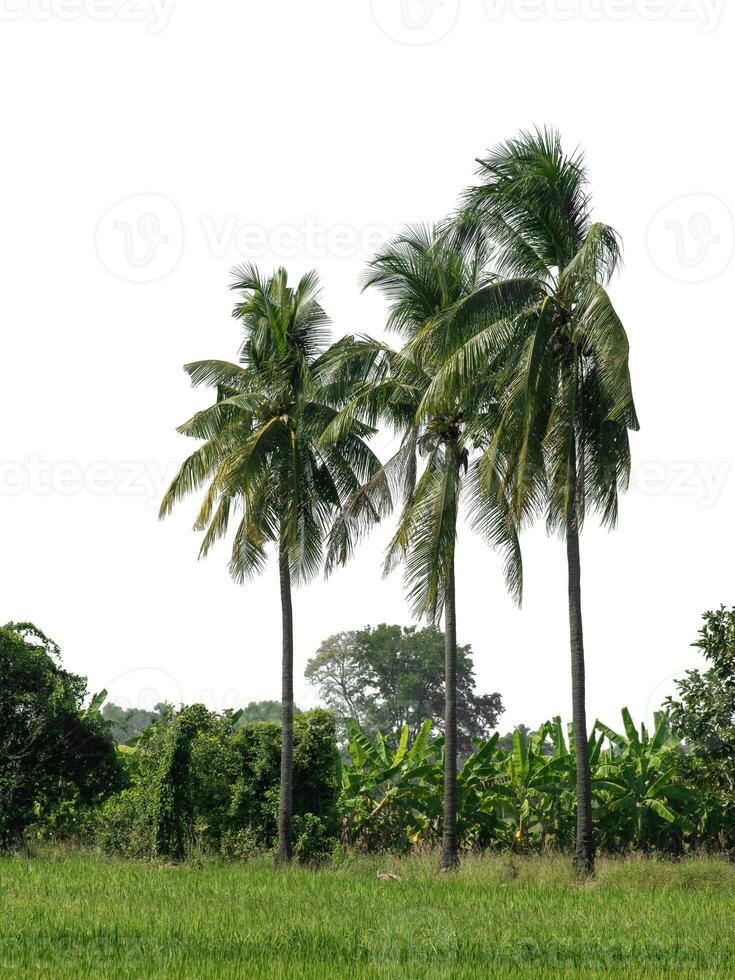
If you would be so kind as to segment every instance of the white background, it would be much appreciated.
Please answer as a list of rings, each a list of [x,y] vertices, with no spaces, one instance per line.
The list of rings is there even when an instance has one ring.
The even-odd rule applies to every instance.
[[[260,3],[124,0],[0,0],[0,66],[3,151],[0,197],[0,364],[0,619],[34,621],[62,644],[65,664],[124,704],[201,699],[216,708],[279,695],[279,614],[276,569],[243,589],[227,579],[227,547],[198,564],[192,505],[159,524],[156,510],[164,484],[193,445],[174,431],[208,396],[190,388],[181,365],[200,357],[234,358],[239,339],[228,284],[231,265],[254,257],[265,271],[283,262],[294,277],[317,266],[336,333],[382,330],[385,308],[379,295],[360,295],[357,282],[375,240],[406,221],[440,219],[453,208],[482,151],[526,126],[559,126],[567,145],[586,150],[597,217],[616,226],[624,239],[626,265],[611,291],[631,338],[633,376],[642,430],[633,440],[635,475],[615,533],[584,529],[583,588],[591,714],[617,724],[621,705],[649,716],[698,655],[691,648],[703,610],[734,601],[735,479],[733,472],[733,221],[732,63],[735,17],[722,0],[558,0],[554,3],[393,0],[270,0]],[[501,727],[570,712],[564,547],[538,527],[525,538],[526,594],[523,611],[516,611],[502,588],[498,559],[464,531],[459,552],[459,638],[474,648],[480,690],[500,690],[508,708]],[[384,622],[409,622],[399,577],[380,580],[380,556],[390,529],[377,533],[350,568],[299,593],[295,598],[297,704],[316,701],[302,677],[305,663],[328,633]]]

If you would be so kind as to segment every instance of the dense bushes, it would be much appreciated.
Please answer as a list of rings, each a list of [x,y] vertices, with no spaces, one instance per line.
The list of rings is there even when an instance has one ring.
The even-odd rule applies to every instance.
[[[195,847],[210,853],[236,858],[273,847],[276,841],[280,766],[280,727],[269,723],[253,723],[237,728],[238,714],[217,715],[198,704],[178,711],[170,711],[144,732],[135,750],[137,761],[130,787],[108,800],[97,819],[97,842],[106,849],[134,856],[168,856],[179,859]],[[337,762],[333,718],[325,711],[311,711],[295,717],[294,786],[294,851],[303,860],[316,859],[333,848],[337,831]]]
[[[135,748],[118,747],[117,782],[122,770],[128,786],[111,794],[102,806],[72,808],[78,822],[59,820],[59,807],[34,808],[37,826],[62,833],[79,832],[108,852],[135,857],[182,858],[195,851],[237,860],[270,850],[276,845],[280,765],[280,727],[272,723],[241,724],[239,713],[215,714],[196,704],[176,711],[170,709],[143,733]],[[321,710],[298,715],[295,721],[294,853],[301,861],[316,861],[331,852],[337,842],[362,851],[406,853],[416,846],[437,846],[442,830],[443,739],[432,738],[428,720],[411,741],[407,727],[395,746],[381,736],[371,739],[352,724],[347,759],[338,759],[332,715]],[[724,806],[720,788],[709,780],[710,761],[686,751],[671,730],[668,713],[658,713],[653,731],[635,727],[626,710],[621,733],[597,722],[589,739],[597,845],[606,852],[647,851],[674,854],[700,848],[727,849],[732,835],[732,805]],[[510,748],[502,748],[498,735],[477,745],[458,774],[459,831],[462,847],[476,850],[567,851],[574,845],[575,770],[572,740],[558,717],[531,734],[516,730]]]
[[[100,795],[82,793],[90,774],[74,788],[74,806],[36,779],[49,795],[42,807],[38,801],[26,820],[49,832],[85,838],[109,852],[130,856],[181,858],[195,851],[237,860],[270,850],[276,845],[280,766],[280,727],[273,723],[242,724],[240,713],[215,714],[198,704],[177,711],[170,709],[144,732],[135,747],[119,747],[106,802],[94,806]],[[364,851],[405,853],[417,846],[437,846],[442,830],[443,739],[432,737],[428,720],[412,741],[406,727],[395,746],[379,735],[371,740],[353,723],[349,729],[348,758],[339,760],[332,715],[320,710],[298,715],[295,720],[294,854],[302,861],[316,861],[331,852],[339,839],[344,846]],[[723,807],[720,789],[709,780],[709,760],[687,752],[672,731],[668,713],[658,713],[654,730],[637,729],[624,709],[622,734],[598,722],[589,738],[597,845],[606,852],[649,851],[678,854],[697,848],[726,848],[731,837],[733,807]],[[507,749],[497,735],[477,745],[458,774],[459,835],[465,850],[568,851],[574,843],[575,777],[573,742],[557,717],[532,734],[516,730]],[[76,819],[62,818],[66,806]]]
[[[114,746],[109,727],[98,710],[102,694],[85,710],[86,682],[58,666],[58,648],[32,625],[9,625],[0,632],[0,848],[20,841],[24,834],[79,840],[125,856],[182,858],[194,850],[235,859],[270,850],[276,845],[281,739],[277,723],[243,723],[243,712],[215,714],[199,704],[176,710],[168,705],[133,745]],[[589,740],[597,847],[607,852],[646,851],[675,854],[702,848],[731,851],[735,843],[735,795],[732,774],[735,751],[735,609],[707,614],[698,644],[712,666],[706,673],[691,672],[678,685],[679,697],[656,715],[653,730],[636,726],[625,709],[621,733],[596,721]],[[293,841],[295,856],[304,861],[319,860],[338,843],[357,850],[406,852],[418,845],[437,846],[442,832],[443,739],[433,737],[427,720],[412,739],[407,725],[394,743],[379,734],[372,738],[348,721],[347,757],[338,757],[333,715],[319,709],[295,716]],[[458,832],[464,849],[570,850],[575,834],[575,765],[573,741],[558,717],[533,733],[517,729],[508,743],[495,735],[469,753],[458,775]]]
[[[629,713],[623,709],[624,735],[598,722],[589,739],[596,831],[600,848],[609,852],[650,851],[677,853],[704,845],[718,846],[718,829],[723,818],[732,825],[732,808],[716,822],[711,806],[703,806],[710,790],[696,781],[693,763],[671,731],[668,714],[658,712],[653,732],[634,726]],[[516,730],[510,750],[500,749],[498,735],[479,745],[458,773],[459,831],[464,847],[564,851],[573,847],[575,822],[575,768],[572,739],[566,735],[558,717],[530,737]],[[430,739],[427,725],[410,746],[407,730],[395,750],[378,737],[374,742],[353,727],[349,745],[350,760],[342,768],[343,791],[340,803],[346,844],[366,850],[405,850],[418,843],[435,844],[441,838],[443,739]]]
[[[85,679],[63,670],[58,663],[59,651],[57,645],[31,624],[9,624],[0,629],[0,814],[0,848],[19,843],[27,827],[34,822],[61,830],[74,830],[83,817],[84,808],[104,792],[114,791],[124,778],[109,729],[100,716],[95,702],[90,710],[83,709],[86,687]]]

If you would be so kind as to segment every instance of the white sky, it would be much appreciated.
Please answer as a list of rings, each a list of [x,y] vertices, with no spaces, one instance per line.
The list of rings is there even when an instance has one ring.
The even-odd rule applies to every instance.
[[[2,382],[0,389],[0,620],[33,620],[63,646],[65,664],[123,703],[200,699],[217,708],[280,695],[280,620],[276,568],[245,589],[230,583],[226,548],[198,564],[192,505],[159,524],[156,505],[168,477],[194,444],[174,432],[208,397],[190,388],[180,365],[200,357],[234,358],[240,335],[227,286],[232,264],[254,257],[265,271],[284,262],[294,277],[317,266],[336,333],[381,331],[385,308],[379,295],[360,295],[356,282],[376,238],[407,221],[441,219],[473,176],[475,156],[525,126],[551,124],[586,151],[597,215],[623,234],[626,265],[611,291],[631,338],[633,377],[642,430],[633,440],[635,475],[616,533],[585,529],[582,559],[590,715],[617,724],[621,705],[648,716],[697,657],[691,647],[704,609],[734,601],[735,477],[733,470],[733,145],[731,117],[735,15],[722,0],[485,0],[406,0],[239,3],[207,0],[0,0],[0,68],[3,147],[0,216]],[[498,559],[465,531],[459,551],[459,639],[473,644],[480,690],[500,690],[508,709],[501,726],[570,714],[565,549],[539,527],[525,539],[526,600],[520,613],[503,592]],[[399,576],[382,582],[378,566],[389,527],[376,534],[350,569],[295,596],[297,704],[315,703],[302,671],[321,640],[333,632],[386,621],[409,623]]]

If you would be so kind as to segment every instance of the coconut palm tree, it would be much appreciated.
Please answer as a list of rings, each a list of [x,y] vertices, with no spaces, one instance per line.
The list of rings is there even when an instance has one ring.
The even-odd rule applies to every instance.
[[[363,440],[372,430],[357,424],[337,442],[321,443],[321,436],[336,414],[323,383],[321,362],[329,340],[329,321],[320,303],[317,274],[306,274],[294,289],[288,285],[286,270],[280,269],[269,279],[262,278],[254,266],[236,268],[231,288],[243,294],[232,314],[243,323],[244,335],[237,364],[214,360],[193,362],[185,367],[194,384],[215,387],[216,401],[180,427],[181,432],[204,442],[183,464],[162,501],[161,516],[168,514],[177,502],[206,485],[206,491],[194,528],[205,532],[199,555],[204,557],[232,523],[236,523],[229,567],[232,577],[240,583],[262,571],[272,544],[278,556],[282,618],[282,747],[277,862],[290,861],[293,796],[293,645],[292,584],[307,581],[322,567],[323,546],[332,518],[344,502],[380,468],[378,460]]]
[[[385,561],[386,572],[399,563],[404,564],[407,594],[414,614],[435,622],[444,617],[445,665],[444,775],[442,869],[448,870],[458,863],[457,818],[457,660],[455,562],[457,529],[462,498],[466,502],[471,525],[505,553],[506,578],[513,594],[520,602],[521,564],[518,542],[506,500],[478,492],[478,472],[474,464],[492,426],[496,410],[493,373],[490,369],[438,399],[426,413],[420,407],[441,364],[435,355],[439,345],[411,345],[430,317],[482,292],[486,308],[506,302],[507,285],[498,286],[482,272],[486,262],[483,242],[467,247],[458,239],[431,228],[410,228],[372,261],[363,286],[379,288],[390,300],[388,327],[407,342],[400,353],[370,338],[346,338],[336,344],[331,353],[335,386],[348,393],[342,411],[326,431],[325,438],[340,439],[356,425],[373,427],[384,421],[400,439],[400,449],[349,502],[336,522],[330,539],[329,560],[333,563],[346,561],[364,528],[389,511],[396,496],[403,496],[403,509]],[[443,322],[448,336],[456,326],[449,317]]]
[[[626,333],[605,288],[620,261],[620,241],[612,227],[592,221],[585,166],[581,154],[566,155],[557,132],[523,133],[479,161],[480,184],[468,190],[457,223],[459,234],[493,241],[495,270],[513,282],[521,301],[511,314],[465,317],[466,341],[447,357],[424,401],[426,411],[449,391],[460,388],[490,362],[502,362],[498,422],[482,461],[484,491],[508,497],[518,525],[545,511],[548,529],[565,537],[567,550],[573,717],[577,781],[577,822],[575,864],[581,875],[594,871],[591,782],[588,758],[579,535],[586,515],[594,510],[610,528],[617,523],[619,491],[627,489],[630,466],[629,430],[638,430],[629,371],[629,346]],[[441,338],[444,333],[443,319],[454,316],[451,309],[428,325],[425,334]]]

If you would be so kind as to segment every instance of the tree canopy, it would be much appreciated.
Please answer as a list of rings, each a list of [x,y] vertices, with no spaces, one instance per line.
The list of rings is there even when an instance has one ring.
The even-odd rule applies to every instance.
[[[101,714],[104,719],[111,727],[112,736],[117,744],[123,744],[138,738],[149,726],[174,707],[170,704],[162,702],[155,705],[152,711],[140,708],[133,708],[127,709],[112,702],[107,702],[101,710]]]
[[[678,696],[667,700],[675,730],[694,748],[709,756],[719,758],[735,758],[735,607],[727,608],[723,605],[718,610],[705,613],[703,625],[693,646],[701,651],[710,666],[705,671],[691,670],[681,679],[676,682]]]
[[[421,629],[383,624],[337,634],[326,639],[308,663],[304,676],[317,688],[322,699],[342,720],[354,717],[364,731],[374,735],[378,731],[396,737],[405,723],[414,736],[426,718],[430,718],[435,731],[443,730],[444,692],[444,636],[438,628],[430,626]],[[477,694],[471,645],[458,646],[457,694],[459,751],[464,754],[472,750],[472,739],[488,738],[504,709],[500,693]]]

